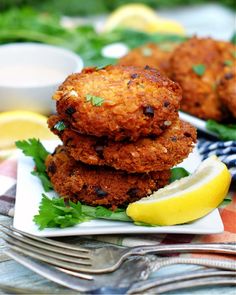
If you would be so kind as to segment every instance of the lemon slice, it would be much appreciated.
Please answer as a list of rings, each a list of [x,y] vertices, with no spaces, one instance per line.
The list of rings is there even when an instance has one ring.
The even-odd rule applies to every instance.
[[[43,139],[48,139],[57,138],[50,131],[47,126],[47,117],[37,113],[25,111],[12,111],[8,112],[4,112],[0,114],[0,149],[6,150],[14,147],[15,140],[19,140],[26,139],[32,137]]]
[[[110,14],[104,25],[104,31],[109,32],[119,27],[123,27],[137,30],[142,31],[149,33],[159,32],[166,33],[171,33],[184,34],[185,31],[182,25],[177,22],[158,17],[155,11],[145,5],[141,4],[128,4],[120,7]]]
[[[183,26],[179,23],[175,21],[167,19],[161,18],[160,18],[157,20],[152,22],[147,26],[146,31],[150,33],[157,33],[155,32],[170,34],[185,35],[186,32]]]
[[[171,225],[186,223],[202,217],[210,212],[218,206],[224,199],[228,191],[231,180],[231,175],[225,164],[220,161],[216,156],[212,156],[201,163],[201,164],[194,174],[176,181],[162,189],[145,198],[143,198],[136,202],[129,204],[126,213],[135,221],[144,222],[149,224],[166,226]]]

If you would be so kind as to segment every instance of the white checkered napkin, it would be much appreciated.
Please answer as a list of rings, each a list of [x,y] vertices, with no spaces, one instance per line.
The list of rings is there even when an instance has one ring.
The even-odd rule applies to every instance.
[[[229,169],[231,173],[232,177],[233,180],[236,181],[236,141],[225,141],[227,142],[217,141],[217,142],[200,139],[198,142],[198,150],[201,155],[202,155],[203,159],[203,160],[212,155],[216,155],[220,160],[226,164]]]
[[[12,216],[14,215],[15,193],[16,193],[16,179],[7,176],[1,175],[0,176],[0,214],[2,214]]]

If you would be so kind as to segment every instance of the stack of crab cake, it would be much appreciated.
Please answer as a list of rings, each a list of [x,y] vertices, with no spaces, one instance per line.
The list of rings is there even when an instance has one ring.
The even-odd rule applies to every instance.
[[[148,43],[132,50],[119,60],[117,64],[124,65],[143,66],[148,65],[157,69],[169,77],[174,81],[179,83],[183,91],[183,98],[181,102],[181,109],[190,114],[205,120],[212,119],[221,122],[234,122],[236,117],[236,46],[229,42],[215,40],[211,38],[199,38],[194,36],[180,43],[174,42]]]
[[[181,98],[181,89],[178,84],[163,76],[156,69],[124,66],[108,66],[102,69],[86,68],[80,73],[70,75],[53,95],[57,105],[57,114],[50,117],[48,121],[49,127],[53,133],[58,135],[63,144],[57,147],[54,153],[46,158],[47,171],[55,190],[59,195],[68,197],[72,201],[80,201],[85,204],[94,205],[103,205],[113,209],[117,207],[123,207],[151,193],[168,184],[170,176],[170,169],[187,157],[192,150],[196,137],[196,130],[187,123],[182,122],[177,115]]]

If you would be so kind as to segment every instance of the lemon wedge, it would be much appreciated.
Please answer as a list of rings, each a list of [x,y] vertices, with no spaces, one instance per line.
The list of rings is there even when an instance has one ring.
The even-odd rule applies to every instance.
[[[126,211],[127,215],[131,217],[135,221],[143,222],[155,225],[160,225],[165,226],[186,223],[197,219],[207,214],[217,207],[224,199],[228,191],[231,180],[231,175],[225,164],[220,161],[216,156],[212,156],[204,161],[203,161],[194,174],[176,181],[151,195],[136,202],[129,204]]]
[[[104,31],[109,32],[117,28],[122,27],[128,28],[149,33],[161,32],[162,33],[184,34],[185,30],[183,26],[177,22],[158,17],[155,11],[149,7],[145,5],[141,4],[127,4],[120,7],[110,14],[104,25]]]
[[[8,112],[4,112],[0,114],[0,149],[5,150],[13,148],[16,140],[20,140],[25,139],[32,137],[43,139],[52,139],[52,138],[56,139],[56,136],[51,133],[47,126],[47,117],[37,113],[26,111],[12,111]]]

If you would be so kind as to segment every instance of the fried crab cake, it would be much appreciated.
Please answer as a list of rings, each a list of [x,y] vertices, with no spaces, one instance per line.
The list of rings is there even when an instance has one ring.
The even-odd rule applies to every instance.
[[[167,42],[166,43],[162,43],[158,44],[154,43],[149,43],[142,46],[134,49],[132,50],[118,61],[118,64],[128,66],[137,66],[144,67],[147,65],[160,71],[160,72],[169,76],[170,68],[170,59],[172,52],[178,44],[179,43]]]
[[[226,73],[220,81],[219,85],[218,86],[218,92],[219,96],[223,103],[231,113],[235,119],[236,117],[236,67],[235,69],[236,64],[235,63],[234,70],[234,71]]]
[[[76,130],[82,134],[88,134],[100,137],[106,136],[116,141],[127,139],[134,141],[140,137],[152,134],[157,135],[161,134],[178,116],[179,105],[181,98],[181,89],[179,85],[165,77],[161,76],[157,70],[148,67],[144,69],[136,67],[109,66],[102,69],[90,68],[86,68],[80,73],[70,75],[54,94],[54,98],[57,102],[57,111],[60,116],[68,121]]]
[[[216,89],[219,79],[226,68],[230,66],[234,59],[234,53],[235,48],[231,43],[216,41],[210,38],[200,39],[195,37],[183,43],[175,49],[170,60],[172,74],[171,76],[173,80],[179,83],[183,91],[183,99],[181,103],[181,109],[191,114],[203,119],[213,119],[221,122],[227,114],[219,97]]]
[[[154,191],[164,186],[169,182],[170,174],[170,170],[167,170],[159,172],[152,172],[148,174],[129,174],[123,171],[118,171],[110,167],[96,166],[90,166],[74,160],[72,157],[67,154],[63,146],[58,146],[53,154],[48,156],[46,160],[46,167],[48,175],[56,192],[62,197],[66,197],[74,202],[81,201],[82,203],[94,206],[103,205],[114,209],[118,206],[126,206],[126,205],[150,194]]]
[[[60,121],[61,123],[60,117],[53,115],[48,120],[49,127],[53,133],[57,134],[63,142],[67,152],[71,156],[75,159],[91,165],[104,165],[111,166],[117,169],[128,171],[130,173],[141,173],[153,171],[161,171],[169,169],[182,161],[192,150],[193,146],[196,141],[196,130],[190,124],[177,120],[163,133],[159,137],[149,138],[142,138],[134,142],[114,142],[104,137],[100,138],[93,136],[89,136],[80,134],[69,127],[60,132],[53,126],[57,126]]]

